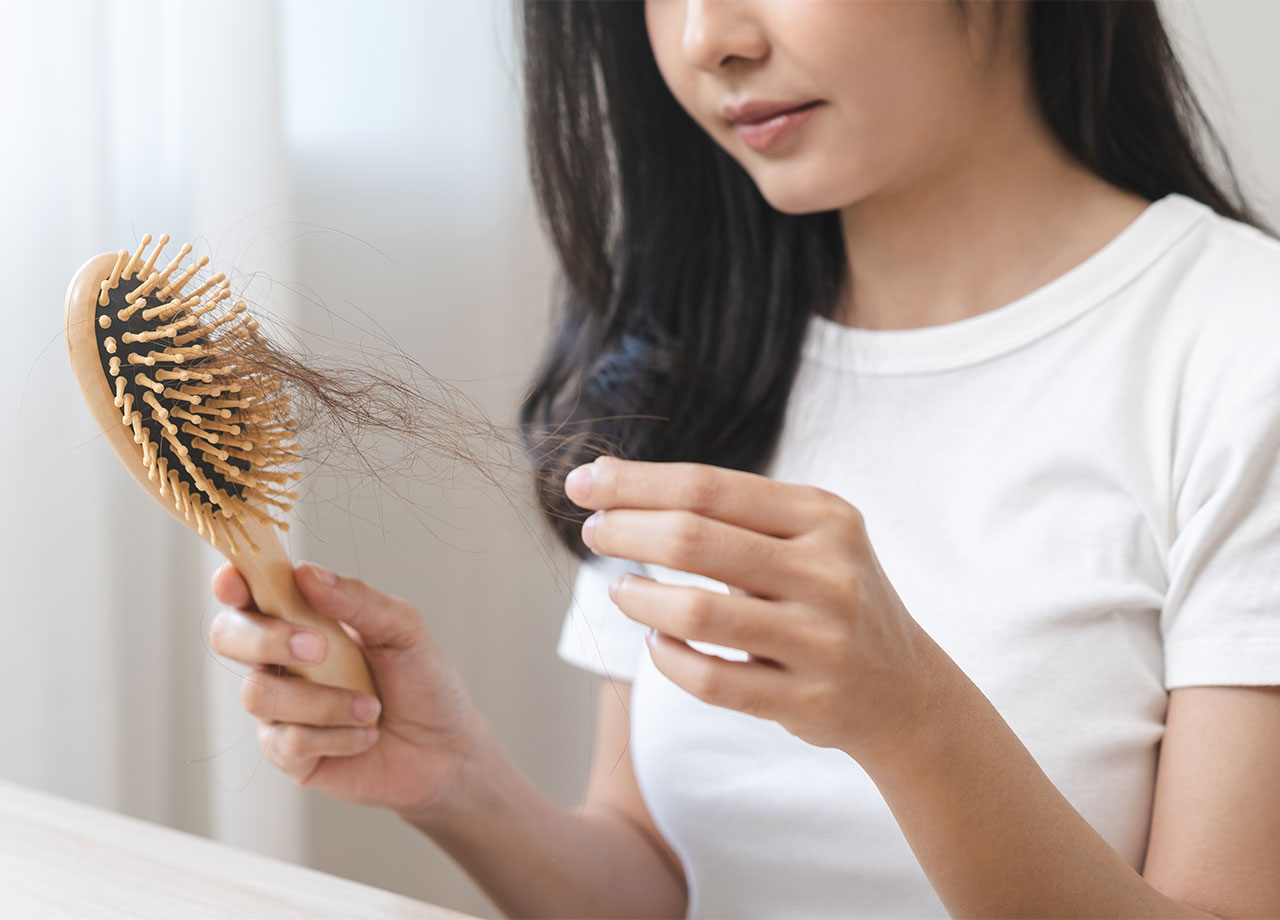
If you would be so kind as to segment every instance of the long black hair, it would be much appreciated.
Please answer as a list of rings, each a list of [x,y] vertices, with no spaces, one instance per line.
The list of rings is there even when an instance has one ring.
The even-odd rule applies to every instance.
[[[776,445],[809,318],[816,312],[829,316],[848,267],[837,210],[791,216],[768,205],[748,173],[697,124],[672,96],[656,65],[647,37],[643,3],[636,0],[522,0],[517,9],[522,45],[529,169],[543,220],[560,262],[557,327],[517,414],[524,445],[535,465],[538,504],[558,537],[580,559],[591,555],[579,536],[584,512],[562,494],[567,471],[602,452],[637,460],[690,461],[760,472]],[[1107,182],[1152,200],[1180,192],[1226,216],[1272,232],[1246,204],[1228,154],[1191,90],[1153,0],[1032,2],[1026,20],[1035,93],[1055,135],[1078,160]],[[1198,127],[1220,155],[1231,195],[1211,175],[1195,132]]]

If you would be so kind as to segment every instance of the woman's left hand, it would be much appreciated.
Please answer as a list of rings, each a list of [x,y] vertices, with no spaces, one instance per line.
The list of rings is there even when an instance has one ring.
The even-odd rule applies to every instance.
[[[876,559],[860,511],[836,495],[817,487],[779,482],[760,475],[703,464],[629,461],[605,456],[575,469],[566,480],[566,495],[580,506],[599,510],[583,525],[583,541],[598,554],[655,564],[725,582],[731,593],[665,584],[634,574],[621,575],[610,587],[610,596],[626,615],[649,626],[654,665],[671,680],[705,702],[776,721],[794,735],[813,744],[842,749],[858,760],[885,757],[923,725],[932,706],[929,676],[938,666],[938,648],[909,614]],[[689,639],[749,652],[748,661],[731,661],[692,649]]]

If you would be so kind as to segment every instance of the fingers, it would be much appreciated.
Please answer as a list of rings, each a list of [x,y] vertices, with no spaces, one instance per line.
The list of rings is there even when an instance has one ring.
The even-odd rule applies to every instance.
[[[407,600],[382,592],[367,585],[359,579],[336,575],[313,563],[302,563],[296,568],[295,579],[302,594],[316,611],[353,627],[358,633],[367,648],[398,649],[408,648],[422,640],[426,630],[421,615]]]
[[[328,756],[349,756],[365,752],[377,742],[378,730],[373,728],[319,728],[287,723],[259,722],[257,731],[259,744],[267,759],[299,783],[305,785],[315,771],[322,758]]]
[[[813,487],[782,482],[751,472],[689,462],[654,462],[626,460],[605,456],[572,471],[565,481],[565,495],[583,508],[682,509],[750,531],[781,538],[788,538],[808,532],[830,502],[830,494]]]
[[[683,641],[660,632],[649,643],[651,657],[657,670],[704,702],[764,718],[772,718],[780,703],[792,690],[791,680],[775,666],[759,660],[740,661],[730,660],[696,650]]]
[[[340,622],[346,632],[362,645],[378,648],[408,648],[422,639],[426,629],[420,614],[407,600],[374,589],[358,579],[336,575],[313,563],[300,563],[295,570],[295,581],[304,597],[316,611]],[[280,660],[279,643],[289,637],[279,628],[273,629],[273,636],[252,638],[248,634],[247,621],[219,622],[215,619],[214,630],[228,629],[227,639],[235,644],[225,650],[211,639],[215,651],[245,663],[316,664],[319,658],[296,657],[291,661]],[[213,590],[216,598],[225,605],[247,611],[256,611],[248,585],[233,564],[227,562],[213,575]],[[271,643],[273,658],[260,657],[262,645]],[[252,622],[267,623],[261,619]]]
[[[658,510],[627,508],[612,508],[600,512],[591,535],[584,534],[584,542],[599,555],[652,563],[678,570],[697,573],[727,584],[733,584],[764,597],[788,597],[810,586],[811,574],[802,566],[806,558],[783,540],[684,510]]]
[[[790,612],[787,607],[740,592],[727,594],[692,586],[670,585],[630,572],[611,585],[611,597],[626,615],[667,635],[686,641],[700,641],[742,650],[756,657],[770,660],[789,659],[805,649],[804,640],[810,639],[801,623],[786,615]]]
[[[313,727],[352,727],[374,724],[382,708],[377,698],[367,694],[315,683],[302,678],[277,674],[261,667],[246,676],[242,684],[241,697],[244,708],[260,720],[268,722],[296,723]]]
[[[210,626],[209,643],[214,652],[255,668],[244,680],[241,693],[243,707],[258,719],[258,739],[266,758],[301,784],[307,784],[325,757],[358,755],[376,745],[381,704],[376,697],[279,673],[277,667],[304,668],[322,662],[329,646],[323,633],[258,613],[247,583],[235,566],[228,562],[213,575],[213,591],[218,600],[232,609],[219,610]],[[374,590],[358,580],[331,576],[322,569],[304,563],[294,574],[302,594],[318,612],[335,618],[356,641],[406,647],[420,640],[426,629],[418,612],[404,600]]]
[[[220,603],[233,607],[251,609],[255,609],[250,591],[242,576],[232,563],[227,562],[214,573],[212,580],[213,593]]]
[[[210,646],[216,653],[244,664],[253,665],[278,665],[295,668],[313,666],[323,660],[327,652],[327,639],[320,632],[248,610],[238,609],[223,609],[216,614],[211,625],[209,637]]]

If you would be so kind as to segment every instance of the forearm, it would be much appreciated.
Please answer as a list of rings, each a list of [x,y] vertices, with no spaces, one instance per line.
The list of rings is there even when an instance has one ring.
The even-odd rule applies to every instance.
[[[885,799],[938,896],[952,916],[1050,916],[1203,917],[1211,915],[1175,901],[1153,888],[1094,830],[1055,787],[992,704],[949,657],[930,641],[936,683],[931,688],[934,715],[923,729],[879,762],[863,764]]]
[[[639,830],[623,818],[604,811],[585,812],[560,806],[534,785],[487,730],[460,790],[430,815],[401,815],[442,847],[508,916],[683,917],[687,901],[683,879]]]

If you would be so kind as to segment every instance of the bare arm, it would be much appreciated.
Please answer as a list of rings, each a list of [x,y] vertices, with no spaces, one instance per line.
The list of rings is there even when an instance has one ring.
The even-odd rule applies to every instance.
[[[540,791],[516,766],[492,736],[486,735],[458,792],[433,815],[401,815],[430,836],[460,864],[507,916],[683,917],[688,899],[680,862],[655,827],[638,789],[628,746],[630,684],[604,682],[599,697],[595,750],[584,803],[580,809],[566,810]]]
[[[935,889],[952,915],[1011,916],[1243,917],[1280,915],[1280,853],[1275,844],[1280,808],[1280,693],[1274,688],[1185,688],[1172,691],[1163,745],[1145,876],[1135,872],[1060,794],[987,699],[953,665],[941,670],[956,681],[936,697],[944,708],[924,744],[907,746],[897,763],[874,765],[870,771]]]
[[[1172,691],[1160,756],[1152,823],[1143,877],[1166,894],[1222,916],[1280,916],[1280,687],[1205,687],[1180,688]]]

